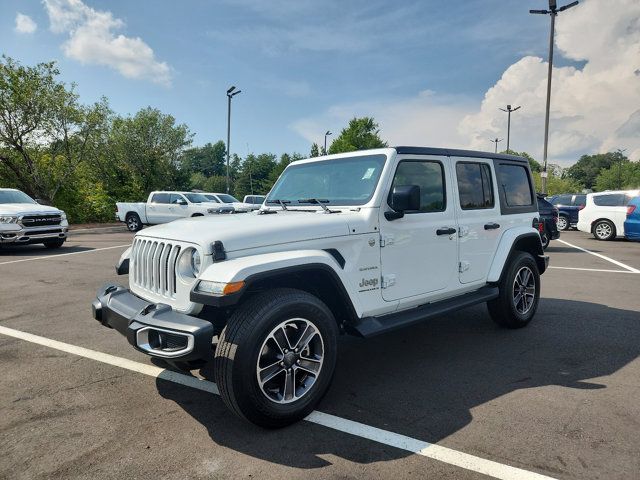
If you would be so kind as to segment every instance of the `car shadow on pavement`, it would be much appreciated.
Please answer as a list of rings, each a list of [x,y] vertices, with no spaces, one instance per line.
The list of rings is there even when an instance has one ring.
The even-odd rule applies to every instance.
[[[502,330],[492,323],[484,306],[478,306],[413,327],[366,340],[350,337],[341,337],[338,363],[332,386],[319,406],[320,411],[433,443],[448,437],[468,425],[472,419],[472,409],[519,390],[550,386],[584,390],[607,388],[603,379],[592,380],[615,373],[640,355],[640,312],[617,309],[598,304],[567,300],[541,299],[539,310],[531,325],[521,330]],[[391,448],[375,448],[359,439],[322,430],[321,435],[304,422],[279,430],[265,430],[238,419],[226,409],[220,398],[158,378],[156,387],[162,396],[175,402],[206,428],[211,439],[217,444],[266,461],[299,468],[319,468],[329,463],[322,456],[333,455],[359,463],[370,463],[406,457],[409,453]],[[504,430],[497,430],[496,436],[509,436],[509,421],[506,417]],[[199,372],[206,378],[213,379],[211,367],[207,366]],[[501,408],[522,409],[524,405],[514,405],[507,399]],[[554,403],[549,399],[549,410]]]
[[[70,246],[64,245],[57,249],[49,249],[41,244],[32,244],[28,245],[19,245],[21,246],[4,245],[0,246],[0,257],[15,257],[16,259],[26,257],[45,257],[63,254],[81,252],[96,249],[92,247],[78,246]]]

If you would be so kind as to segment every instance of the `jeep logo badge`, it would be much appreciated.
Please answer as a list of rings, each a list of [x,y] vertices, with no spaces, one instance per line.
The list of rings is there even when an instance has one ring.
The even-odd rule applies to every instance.
[[[375,240],[374,238],[370,238],[368,242],[369,246],[373,247],[375,244]]]
[[[374,288],[378,285],[379,281],[379,279],[378,278],[374,278],[368,279],[363,278],[360,283],[359,286],[361,288],[370,287]]]

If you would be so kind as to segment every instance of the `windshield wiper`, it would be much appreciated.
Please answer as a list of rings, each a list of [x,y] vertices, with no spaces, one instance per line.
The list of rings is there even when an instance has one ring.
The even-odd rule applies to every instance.
[[[325,204],[325,203],[329,203],[330,201],[326,199],[309,198],[307,199],[300,199],[299,198],[298,203],[307,203],[319,205],[324,211],[324,213],[333,213]]]
[[[287,209],[286,204],[290,204],[292,202],[288,200],[273,199],[269,199],[266,203],[278,203],[282,208],[282,209],[286,211]]]

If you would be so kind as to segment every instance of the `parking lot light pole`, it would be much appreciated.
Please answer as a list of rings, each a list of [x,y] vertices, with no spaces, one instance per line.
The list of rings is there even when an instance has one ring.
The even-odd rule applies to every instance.
[[[231,109],[231,99],[237,94],[241,93],[241,90],[234,90],[237,88],[235,86],[231,86],[226,92],[228,99],[228,117],[227,134],[226,157],[226,193],[229,194],[230,190],[230,179],[229,175],[230,171],[229,169],[230,153],[230,131]]]
[[[548,66],[547,89],[546,102],[545,125],[543,160],[543,171],[541,175],[542,179],[542,193],[546,195],[547,177],[548,135],[549,127],[550,104],[553,58],[554,35],[555,25],[555,18],[557,14],[574,6],[578,5],[579,1],[575,1],[559,8],[557,6],[557,0],[549,0],[549,10],[530,10],[530,14],[549,14],[551,21],[549,45]]]
[[[329,130],[327,130],[324,136],[324,155],[328,154],[327,153],[327,136],[333,135],[331,134],[333,133],[329,131]]]
[[[510,119],[511,113],[521,108],[521,106],[518,106],[514,108],[513,109],[511,105],[507,105],[507,108],[505,109],[500,108],[500,111],[501,110],[508,113],[508,125],[507,146],[507,153],[509,153],[510,147]]]
[[[497,153],[498,147],[498,143],[502,141],[504,139],[498,139],[497,137],[494,139],[490,139],[489,141],[495,144],[495,153]]]

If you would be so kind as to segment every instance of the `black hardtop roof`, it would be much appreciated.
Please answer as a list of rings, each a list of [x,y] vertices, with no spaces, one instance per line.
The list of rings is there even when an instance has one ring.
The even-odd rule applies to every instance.
[[[479,151],[426,147],[406,146],[397,146],[391,148],[394,148],[398,154],[431,155],[437,155],[480,158],[495,159],[523,162],[528,163],[528,161],[523,157],[513,155]]]

